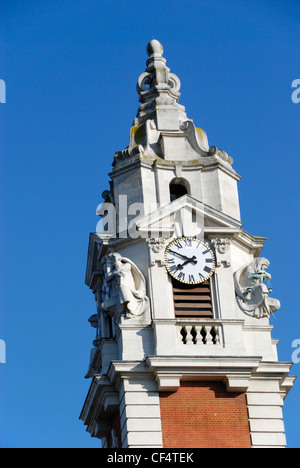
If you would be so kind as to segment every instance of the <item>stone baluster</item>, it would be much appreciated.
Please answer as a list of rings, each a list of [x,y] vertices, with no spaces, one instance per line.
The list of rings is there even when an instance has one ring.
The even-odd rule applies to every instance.
[[[213,344],[213,338],[211,334],[212,327],[210,326],[205,326],[202,328],[204,328],[206,333],[205,342],[206,345],[210,345]]]
[[[194,328],[196,336],[195,337],[195,341],[194,339],[195,344],[199,345],[203,345],[203,338],[201,334],[202,326],[203,325],[195,325]]]

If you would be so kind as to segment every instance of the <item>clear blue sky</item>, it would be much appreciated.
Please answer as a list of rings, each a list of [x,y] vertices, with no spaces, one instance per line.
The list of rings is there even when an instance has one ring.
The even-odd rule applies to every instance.
[[[138,77],[145,69],[147,43],[154,37],[163,43],[167,64],[181,79],[181,103],[185,105],[188,117],[207,132],[210,144],[226,150],[234,159],[234,168],[242,177],[239,187],[244,228],[251,233],[268,237],[263,253],[271,261],[270,272],[273,277],[273,296],[281,300],[282,307],[271,320],[274,338],[279,338],[279,358],[283,361],[291,361],[292,341],[300,338],[298,294],[299,232],[299,211],[300,105],[291,102],[292,80],[299,79],[300,5],[299,0],[154,0],[150,2],[91,0],[1,0],[0,9],[2,45],[0,55],[0,78],[6,81],[8,102],[0,105],[1,140],[1,300],[0,339],[6,340],[7,364],[0,364],[0,446],[5,447],[97,447],[100,441],[91,439],[78,419],[90,381],[84,379],[94,333],[87,320],[95,311],[95,300],[84,282],[89,233],[95,230],[97,219],[95,212],[103,190],[107,188],[114,152],[128,146],[130,126],[138,108],[138,98],[135,87]],[[299,379],[285,401],[284,412],[288,447],[300,447]],[[294,364],[292,374],[299,374],[300,364]]]

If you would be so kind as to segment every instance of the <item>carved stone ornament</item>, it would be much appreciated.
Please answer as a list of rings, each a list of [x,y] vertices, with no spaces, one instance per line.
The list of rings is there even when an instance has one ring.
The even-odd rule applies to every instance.
[[[147,63],[147,68],[145,72],[140,75],[137,85],[137,90],[139,94],[139,99],[143,104],[143,109],[147,109],[154,105],[157,98],[156,104],[163,105],[176,105],[180,95],[179,91],[181,86],[179,78],[174,74],[170,73],[170,69],[166,65],[166,61],[163,57],[163,48],[159,41],[153,40],[147,45],[147,52],[149,56]]]
[[[147,46],[148,57],[145,71],[138,77],[137,88],[140,103],[136,117],[131,128],[129,145],[125,150],[117,152],[114,157],[113,166],[126,164],[129,159],[137,158],[151,158],[155,161],[159,158],[171,161],[182,161],[182,154],[189,153],[183,158],[190,162],[203,157],[215,160],[221,160],[232,165],[233,160],[225,151],[209,145],[206,133],[203,129],[196,127],[193,121],[187,118],[184,106],[179,103],[181,83],[179,77],[171,72],[163,55],[163,45],[153,38]]]
[[[216,155],[226,162],[227,162],[231,165],[232,165],[234,161],[233,158],[228,155],[225,151],[214,146],[211,146],[209,149],[209,154],[213,156],[214,155]]]
[[[147,241],[149,248],[151,248],[154,253],[158,253],[162,251],[164,247],[166,242],[165,239],[159,238],[148,238]]]
[[[223,263],[225,267],[229,267],[231,266],[231,262],[230,253],[225,256],[225,255],[229,250],[231,243],[231,239],[227,238],[213,238],[215,239],[211,239],[211,241],[215,249],[217,255],[216,256],[216,266],[220,268]]]
[[[241,310],[248,315],[257,318],[268,317],[274,312],[280,308],[280,303],[277,299],[273,299],[268,296],[272,289],[263,282],[271,279],[271,275],[265,271],[269,266],[269,261],[265,258],[257,258],[242,267],[234,274],[234,278],[237,302]]]
[[[121,315],[139,316],[145,313],[149,306],[149,300],[146,294],[146,288],[144,276],[133,262],[117,253],[111,253],[102,259],[105,281],[109,290],[109,298],[105,299],[101,305],[102,310],[114,319],[115,323],[119,323]]]
[[[231,243],[231,240],[227,238],[219,238],[217,239],[212,239],[212,242],[216,250],[221,254],[225,254],[227,250],[228,250]]]

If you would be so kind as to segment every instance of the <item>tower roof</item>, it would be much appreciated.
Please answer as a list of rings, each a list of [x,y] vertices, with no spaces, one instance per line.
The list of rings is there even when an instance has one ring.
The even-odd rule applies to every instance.
[[[233,161],[225,152],[209,145],[207,136],[204,130],[196,127],[191,119],[187,118],[184,105],[179,104],[181,82],[177,75],[171,73],[166,64],[166,60],[163,56],[163,46],[158,40],[154,39],[148,43],[146,50],[149,57],[146,62],[146,69],[140,76],[137,83],[140,105],[135,119],[131,128],[129,146],[123,151],[115,153],[114,166],[136,156],[145,156],[154,160],[175,161],[189,162],[205,158],[215,157],[230,166]]]

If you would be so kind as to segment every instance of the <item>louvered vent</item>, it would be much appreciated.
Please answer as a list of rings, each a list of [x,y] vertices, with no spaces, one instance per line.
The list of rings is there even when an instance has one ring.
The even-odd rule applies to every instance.
[[[175,311],[175,316],[179,318],[182,317],[190,317],[213,318],[213,313],[211,291],[210,280],[209,280],[197,285],[190,285],[177,282],[174,278],[173,283],[173,292]]]

